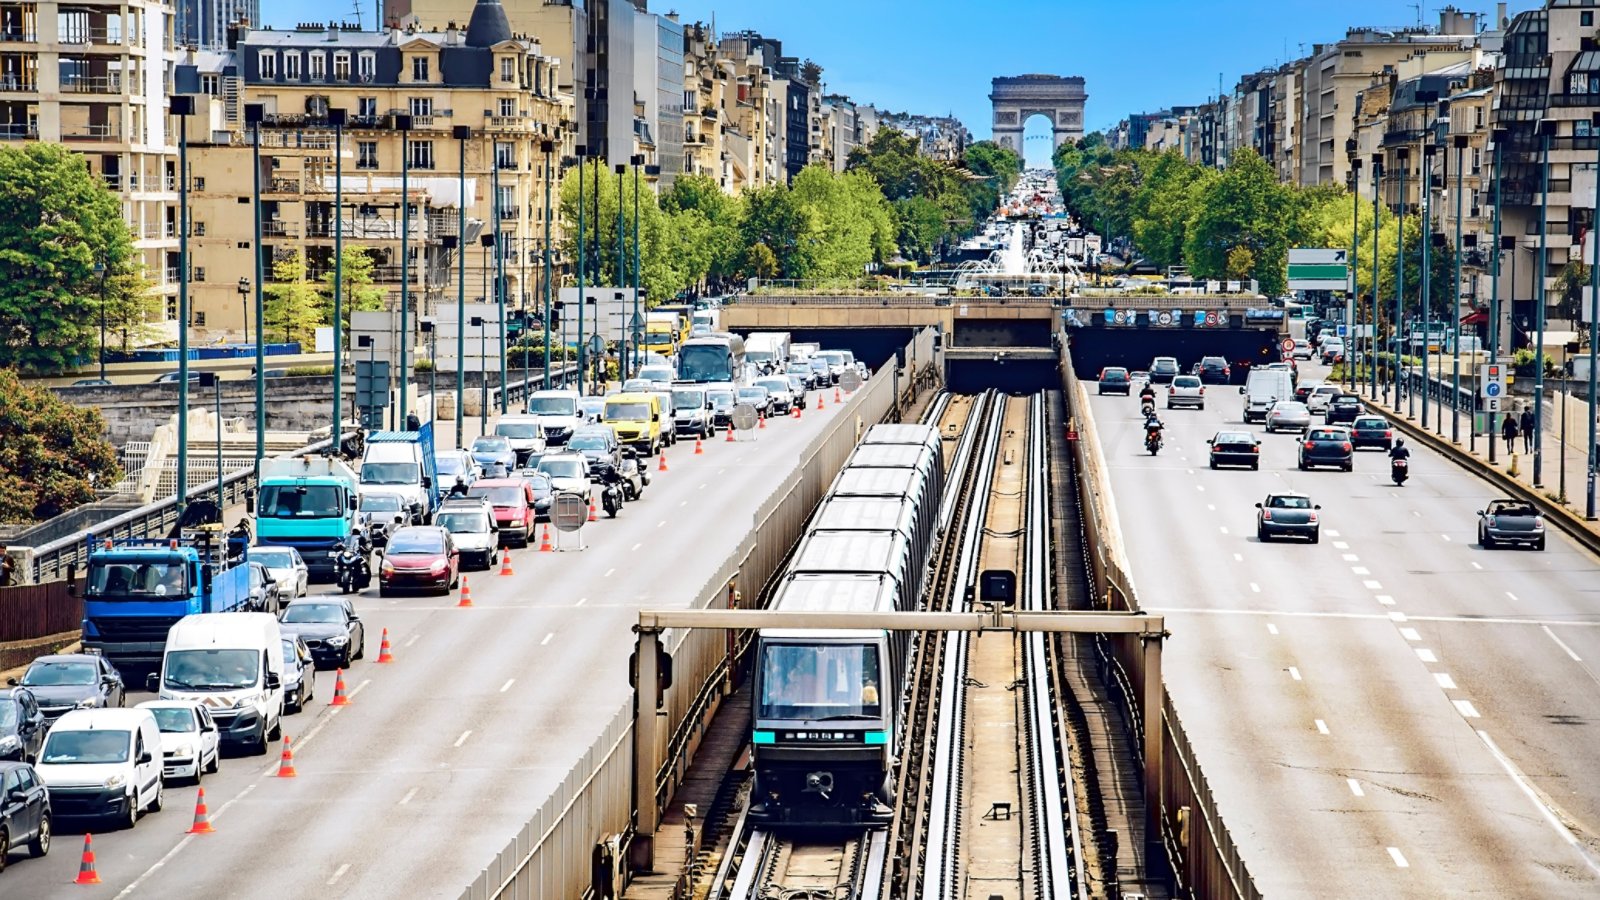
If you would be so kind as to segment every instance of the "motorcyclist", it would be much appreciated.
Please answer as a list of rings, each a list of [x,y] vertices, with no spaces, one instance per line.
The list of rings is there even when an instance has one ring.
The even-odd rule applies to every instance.
[[[466,497],[468,489],[463,477],[458,475],[455,479],[454,483],[448,493],[447,498]]]
[[[1141,404],[1145,401],[1149,401],[1153,404],[1156,397],[1156,393],[1152,385],[1148,382],[1146,382],[1139,393],[1139,397]]]
[[[1408,460],[1411,454],[1409,449],[1405,445],[1404,439],[1397,439],[1394,446],[1390,450],[1388,454],[1392,462],[1398,460]]]
[[[1153,410],[1147,417],[1145,421],[1144,426],[1147,442],[1153,434],[1158,439],[1163,431],[1164,425]]]

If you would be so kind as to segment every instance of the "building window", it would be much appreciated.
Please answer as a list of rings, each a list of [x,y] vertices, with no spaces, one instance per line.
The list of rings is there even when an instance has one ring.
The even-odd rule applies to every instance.
[[[495,142],[495,152],[496,168],[503,170],[513,169],[516,167],[515,144],[508,142]]]
[[[500,186],[498,194],[498,208],[502,217],[509,217],[516,206],[515,193],[514,188],[510,186]]]
[[[515,81],[515,60],[510,57],[505,57],[500,60],[500,81],[509,83]]]
[[[427,118],[433,115],[432,99],[413,97],[409,101],[410,114],[414,117],[418,117]]]
[[[499,116],[508,118],[516,116],[516,100],[508,98],[503,98],[498,101],[499,107]]]
[[[371,118],[378,116],[377,107],[377,97],[360,97],[358,100],[358,109],[357,116],[365,118]]]
[[[350,57],[349,53],[345,52],[339,52],[335,54],[333,63],[334,79],[338,81],[349,81],[351,72]]]
[[[1594,23],[1594,13],[1591,11],[1580,12],[1580,27],[1593,27]]]
[[[196,311],[194,315],[194,326],[202,328],[206,327],[206,315],[204,311]],[[194,280],[203,280],[203,278],[198,278]]]
[[[322,81],[326,80],[326,55],[322,53],[312,53],[308,59],[308,72],[310,80],[315,81]]]
[[[209,96],[217,97],[221,95],[220,81],[219,76],[209,74],[200,76],[201,92]]]
[[[166,312],[165,319],[168,321],[176,321],[178,317],[178,302],[177,298],[173,297],[166,300]]]
[[[298,81],[301,77],[301,64],[302,58],[300,54],[296,52],[290,52],[285,54],[284,59],[284,74],[285,80],[292,81]]]
[[[376,64],[375,53],[371,52],[362,52],[358,58],[358,79],[365,84],[374,81]]]
[[[1480,174],[1481,168],[1481,158],[1482,152],[1481,148],[1476,147],[1472,149],[1471,174],[1475,175]]]
[[[425,56],[415,56],[411,58],[411,69],[412,81],[417,82],[426,82],[430,80],[429,71],[429,59]]]
[[[378,157],[378,143],[374,141],[357,141],[358,152],[357,169],[375,169],[379,168]]]
[[[270,51],[262,51],[259,56],[258,65],[260,77],[265,80],[273,80],[277,78],[277,53]]]
[[[195,222],[193,225],[193,232],[194,236],[201,237],[205,236],[206,232],[205,222]],[[197,184],[196,189],[199,190],[203,190],[203,187]]]
[[[1590,137],[1593,133],[1591,121],[1587,119],[1578,119],[1573,122],[1573,134],[1575,138],[1585,138]]]
[[[204,267],[194,267],[193,272],[193,281],[200,282],[204,282],[206,279],[206,271]]]
[[[411,168],[429,170],[434,169],[433,141],[409,141],[408,146],[409,159]]]

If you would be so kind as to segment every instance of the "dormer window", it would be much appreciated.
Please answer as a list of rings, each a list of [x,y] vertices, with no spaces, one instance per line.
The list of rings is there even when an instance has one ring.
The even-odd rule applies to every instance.
[[[335,52],[333,65],[334,79],[338,81],[349,82],[351,75],[351,61],[350,54],[346,51]]]
[[[500,61],[500,81],[507,83],[511,83],[515,81],[515,60],[510,57],[502,57]]]
[[[285,54],[284,59],[284,74],[285,80],[292,81],[298,81],[301,77],[301,67],[302,57],[298,52],[290,52]]]
[[[261,51],[258,62],[259,73],[262,80],[275,80],[277,76],[277,53],[273,51]]]
[[[412,80],[416,82],[428,82],[430,79],[430,61],[428,57],[424,56],[413,56],[411,59],[411,70]]]

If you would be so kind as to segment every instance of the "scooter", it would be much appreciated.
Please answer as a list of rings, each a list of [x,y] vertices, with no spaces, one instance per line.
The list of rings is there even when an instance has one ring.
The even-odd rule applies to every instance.
[[[1404,458],[1397,458],[1392,460],[1391,467],[1391,476],[1395,485],[1402,486],[1409,476],[1409,467],[1408,460]]]
[[[364,590],[370,585],[372,576],[370,563],[364,548],[355,540],[349,540],[341,546],[335,561],[337,582],[343,594]]]
[[[623,486],[623,479],[614,467],[608,463],[597,463],[591,469],[591,481],[600,486],[601,506],[609,518],[615,518],[621,510],[626,497]]]
[[[1153,400],[1146,399],[1141,402],[1141,415],[1147,418],[1154,413],[1155,407]]]

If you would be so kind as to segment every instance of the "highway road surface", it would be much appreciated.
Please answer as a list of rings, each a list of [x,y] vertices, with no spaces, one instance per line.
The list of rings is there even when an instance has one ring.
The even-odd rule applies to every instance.
[[[796,466],[800,453],[839,412],[830,395],[825,410],[806,409],[802,420],[779,419],[738,443],[708,440],[700,457],[683,441],[669,455],[669,472],[655,472],[641,499],[584,530],[590,548],[582,552],[512,551],[515,576],[469,572],[473,609],[457,608],[458,596],[377,598],[376,583],[356,601],[366,627],[366,657],[345,674],[352,705],[330,708],[334,673],[320,673],[308,711],[284,718],[299,777],[277,779],[279,744],[267,756],[226,758],[204,785],[216,834],[185,836],[193,818],[195,787],[168,787],[164,811],[145,817],[133,831],[94,833],[100,887],[76,887],[82,829],[59,828],[53,850],[43,861],[17,857],[0,879],[0,897],[456,897],[516,833],[622,706],[632,704],[625,670],[638,608],[684,606],[751,528],[755,511]],[[388,628],[397,662],[375,665],[383,628]],[[151,696],[130,693],[129,706]]]
[[[1596,560],[1552,528],[1547,551],[1485,550],[1476,543],[1476,511],[1496,494],[1488,483],[1419,446],[1412,458],[1413,477],[1403,488],[1392,485],[1383,452],[1359,451],[1353,472],[1296,470],[1297,436],[1264,434],[1261,471],[1208,469],[1207,440],[1220,428],[1242,427],[1238,389],[1208,386],[1205,410],[1159,410],[1167,426],[1167,445],[1156,458],[1144,452],[1136,398],[1094,397],[1091,401],[1141,602],[1169,618],[1164,670],[1180,717],[1255,882],[1268,897],[1600,897],[1600,576]],[[1321,543],[1257,541],[1254,503],[1283,488],[1300,490],[1321,505]],[[1322,378],[1321,367],[1301,366],[1306,378]]]

